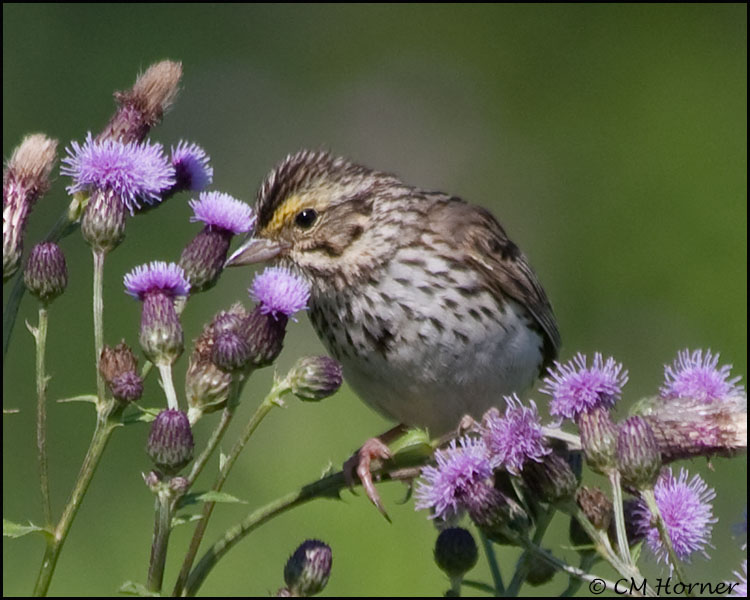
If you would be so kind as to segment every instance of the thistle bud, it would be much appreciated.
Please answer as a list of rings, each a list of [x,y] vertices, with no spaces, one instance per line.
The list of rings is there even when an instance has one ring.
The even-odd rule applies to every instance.
[[[185,383],[185,390],[189,409],[188,414],[191,422],[196,422],[200,415],[218,410],[225,406],[228,396],[232,379],[232,375],[219,368],[213,361],[213,351],[216,337],[227,329],[238,328],[247,315],[241,304],[236,303],[227,311],[222,311],[215,316],[195,341],[193,351],[190,357]]]
[[[526,560],[526,567],[527,571],[525,581],[532,586],[539,586],[549,582],[554,576],[558,569],[554,566],[545,560],[539,559],[533,559],[531,560]],[[519,562],[524,560],[523,554],[519,559]]]
[[[435,561],[439,568],[450,578],[461,578],[476,565],[478,558],[477,546],[471,533],[465,529],[458,527],[443,530],[437,538],[434,550]]]
[[[600,530],[607,530],[612,520],[613,514],[613,507],[612,503],[603,491],[597,487],[582,486],[576,493],[576,501],[578,505],[594,527]]]
[[[642,515],[643,509],[642,500],[634,498],[629,498],[624,500],[623,507],[626,535],[630,548],[643,540],[646,535],[646,530],[640,526],[641,524],[637,515]],[[616,533],[613,521],[610,525],[608,534],[613,543],[616,539]]]
[[[322,591],[328,582],[332,563],[332,555],[331,548],[323,542],[318,540],[307,540],[301,544],[287,562],[284,571],[284,579],[288,590],[292,596],[306,597],[315,595]]]
[[[591,468],[597,472],[605,474],[616,468],[616,456],[617,430],[610,417],[609,410],[601,407],[580,415],[577,422],[581,439],[581,442],[586,459]]]
[[[648,423],[641,416],[632,416],[620,424],[618,433],[617,446],[617,466],[625,483],[631,485],[640,490],[652,487],[656,481],[661,467],[661,460],[655,437]]]
[[[475,491],[475,497],[467,509],[472,520],[485,534],[491,540],[499,544],[514,544],[511,534],[525,535],[528,531],[530,526],[530,519],[524,510],[514,499],[493,487],[485,486]]]
[[[32,294],[41,300],[44,304],[48,304],[64,292],[67,285],[67,269],[64,255],[58,245],[50,242],[37,244],[32,250],[29,256],[24,273],[24,281],[26,286]]]
[[[175,474],[190,462],[193,456],[194,443],[189,421],[184,412],[172,409],[166,409],[159,413],[152,426],[147,445],[147,453],[156,467],[169,474]]]
[[[116,400],[125,403],[136,401],[141,397],[143,390],[143,381],[137,371],[138,361],[129,346],[123,341],[113,348],[106,345],[103,347],[99,362],[99,369],[105,381]]]
[[[578,485],[577,479],[566,459],[555,453],[547,455],[541,462],[530,461],[522,473],[522,478],[534,495],[542,501],[552,504],[563,503],[572,499],[576,492]]]
[[[313,356],[299,359],[287,376],[293,393],[300,399],[304,401],[318,401],[335,393],[342,384],[342,368],[339,362],[326,356]]]
[[[247,363],[250,357],[250,346],[242,330],[235,330],[229,329],[218,333],[214,339],[212,355],[212,360],[214,364],[224,371],[229,372],[237,371],[243,369]]]

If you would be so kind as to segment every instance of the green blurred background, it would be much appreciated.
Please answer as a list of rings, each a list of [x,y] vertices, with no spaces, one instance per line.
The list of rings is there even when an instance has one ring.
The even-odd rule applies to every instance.
[[[563,359],[578,351],[611,353],[631,370],[624,405],[659,388],[663,367],[682,348],[712,348],[744,378],[747,364],[747,176],[747,9],[745,5],[397,5],[3,5],[3,156],[7,158],[24,134],[40,130],[66,144],[102,127],[112,112],[111,92],[131,86],[137,72],[162,57],[184,62],[182,96],[152,138],[169,145],[184,138],[204,145],[215,169],[214,187],[250,202],[263,175],[285,154],[303,147],[324,147],[376,168],[397,173],[408,182],[453,193],[492,209],[531,259],[555,307],[564,341]],[[399,483],[380,486],[394,523],[389,526],[361,495],[343,494],[344,502],[319,500],[263,526],[229,553],[202,588],[205,595],[264,595],[280,587],[285,559],[304,538],[319,537],[333,546],[335,566],[325,595],[431,595],[443,593],[448,584],[431,560],[435,531],[423,513],[416,513]],[[152,526],[152,500],[140,477],[150,466],[143,451],[147,427],[118,430],[110,444],[61,557],[52,594],[109,595],[126,579],[145,581]],[[273,413],[255,435],[225,488],[250,504],[218,506],[206,539],[210,540],[250,510],[317,477],[329,462],[339,466],[363,440],[389,427],[347,389],[317,406],[293,402]],[[3,417],[3,513],[13,521],[40,520],[34,436],[33,345],[22,323],[36,320],[36,304],[27,296],[22,306],[4,376],[4,407],[21,409],[21,414]],[[154,259],[174,260],[199,227],[190,223],[187,194],[128,224],[127,241],[106,263],[106,340],[136,343],[140,306],[122,292],[122,275],[133,266]],[[63,241],[70,272],[70,289],[52,306],[48,358],[51,400],[92,391],[91,257],[76,234]],[[692,464],[717,490],[713,561],[697,560],[691,570],[693,580],[721,581],[742,561],[732,530],[746,506],[746,458]],[[89,406],[49,404],[49,444],[54,513],[61,511],[94,425]],[[3,544],[3,594],[29,594],[42,554],[42,541],[30,536]],[[188,341],[214,312],[245,296],[251,272],[228,271],[213,291],[192,299],[183,320]],[[48,230],[67,203],[62,178],[32,213],[26,248]],[[323,351],[305,317],[291,327],[278,368],[285,371],[299,355]],[[238,420],[244,421],[269,386],[271,371],[258,372],[247,388]],[[173,534],[166,581],[172,582],[191,532],[186,526]],[[545,546],[566,544],[564,521],[556,521]],[[500,550],[503,571],[509,578],[516,553]],[[160,402],[159,389],[152,379],[145,404]],[[559,593],[565,581],[559,577],[539,592]],[[490,580],[484,559],[473,578]],[[209,418],[198,427],[197,439],[206,440]]]

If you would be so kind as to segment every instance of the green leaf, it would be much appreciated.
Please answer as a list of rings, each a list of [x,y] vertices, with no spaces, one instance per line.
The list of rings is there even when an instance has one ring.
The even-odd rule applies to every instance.
[[[50,532],[43,528],[35,525],[29,521],[28,525],[22,525],[8,520],[4,518],[3,521],[3,536],[5,537],[16,538],[21,537],[30,533],[38,532],[46,537],[50,536]]]
[[[205,492],[199,492],[187,494],[181,498],[178,504],[178,508],[182,508],[194,504],[202,502],[229,503],[240,503],[247,504],[247,502],[224,492],[209,491]]]
[[[631,557],[636,565],[640,557],[641,552],[643,547],[643,540],[635,544],[631,549]]]
[[[124,594],[136,596],[155,597],[159,597],[162,595],[157,592],[153,592],[149,590],[142,584],[130,581],[128,581],[121,585],[118,591]]]
[[[485,583],[480,582],[472,580],[468,580],[464,579],[462,582],[462,585],[485,592],[489,593],[493,596],[495,595],[495,591],[493,587]]]
[[[154,408],[146,408],[139,406],[133,405],[137,412],[132,412],[124,416],[122,421],[123,425],[129,425],[139,423],[148,423],[154,421],[162,409]]]
[[[396,504],[402,505],[407,503],[411,498],[413,494],[414,484],[413,486],[413,481],[412,481],[408,483],[406,491],[403,499],[399,501],[396,501]]]
[[[427,432],[422,429],[414,428],[408,430],[405,434],[389,446],[394,455],[404,458],[413,456],[414,458],[427,457],[432,456],[433,450],[430,438]]]
[[[58,403],[87,402],[96,404],[98,400],[97,396],[93,394],[85,394],[81,395],[57,400]]]
[[[181,525],[187,524],[194,521],[201,520],[203,515],[193,514],[183,514],[181,515],[176,515],[172,518],[171,525],[171,529]]]

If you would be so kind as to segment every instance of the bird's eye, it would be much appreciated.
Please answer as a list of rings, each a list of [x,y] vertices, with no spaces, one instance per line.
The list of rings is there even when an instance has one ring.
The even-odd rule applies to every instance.
[[[300,227],[304,229],[308,229],[313,225],[317,218],[318,214],[314,209],[310,208],[306,208],[299,212],[295,217],[295,224]]]

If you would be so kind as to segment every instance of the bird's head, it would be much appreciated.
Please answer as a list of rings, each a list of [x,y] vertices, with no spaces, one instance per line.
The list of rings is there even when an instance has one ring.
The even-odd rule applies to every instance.
[[[378,220],[376,202],[404,187],[395,177],[369,169],[323,152],[303,150],[287,157],[268,174],[258,192],[255,209],[257,217],[255,233],[236,250],[227,261],[226,266],[237,266],[269,261],[276,261],[294,267],[314,283],[329,277],[355,275],[382,258],[384,246],[376,243],[383,234],[382,227],[373,227]]]

